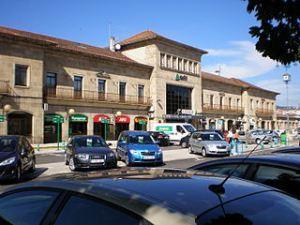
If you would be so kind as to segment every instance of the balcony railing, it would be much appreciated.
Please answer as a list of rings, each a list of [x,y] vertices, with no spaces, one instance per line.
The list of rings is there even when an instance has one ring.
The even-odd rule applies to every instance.
[[[243,107],[232,106],[226,105],[222,105],[214,104],[204,103],[203,106],[203,111],[204,113],[221,114],[229,114],[233,115],[234,114],[239,115],[244,113],[244,111]]]
[[[269,117],[273,116],[274,112],[273,110],[265,109],[256,109],[255,114],[260,117]]]
[[[8,94],[10,89],[9,88],[9,82],[8,81],[0,80],[0,94]]]
[[[80,100],[98,102],[106,102],[121,103],[134,104],[147,105],[151,105],[150,98],[148,97],[141,97],[130,95],[125,95],[125,96],[117,94],[111,93],[106,93],[94,91],[83,90],[81,91],[75,90],[71,88],[64,88],[60,87],[54,88],[49,88],[45,87],[44,90],[44,98],[47,98],[63,100]]]

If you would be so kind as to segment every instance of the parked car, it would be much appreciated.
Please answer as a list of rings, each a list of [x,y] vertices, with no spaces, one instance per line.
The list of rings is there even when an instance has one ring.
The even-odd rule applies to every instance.
[[[170,145],[170,142],[169,135],[166,134],[162,132],[150,131],[149,132],[149,133],[154,139],[158,144],[160,146],[166,146]]]
[[[29,142],[26,137],[22,136],[0,136],[0,179],[2,180],[11,179],[16,181],[20,181],[24,173],[28,172],[32,172],[35,170],[35,166],[36,162],[34,150]]]
[[[98,172],[92,173],[76,173],[59,175],[13,187],[0,195],[0,223],[4,225],[37,224],[89,225],[99,224],[112,225],[120,224],[125,225],[201,225],[216,224],[245,225],[250,224],[254,225],[269,224],[279,225],[296,224],[300,221],[300,206],[299,201],[279,191],[269,187],[233,178],[228,179],[224,187],[224,194],[220,194],[212,189],[213,185],[218,184],[223,181],[224,177],[201,174],[195,175],[188,171],[181,171],[169,169],[142,169],[115,171],[110,174]]]
[[[273,136],[265,130],[252,130],[247,132],[246,133],[246,143],[249,144],[256,144],[260,143],[263,138],[265,138],[264,141],[264,143],[268,143],[272,141],[273,140]],[[266,139],[265,137],[266,135]]]
[[[172,143],[177,145],[180,144],[181,139],[193,132],[196,131],[196,128],[192,125],[188,123],[153,123],[151,127],[151,131],[156,131],[163,132],[168,135],[169,135],[170,141]]]
[[[267,154],[265,155],[254,155],[247,158],[243,163],[244,157],[235,157],[227,158],[201,163],[188,169],[197,170],[211,172],[213,173],[227,175],[240,164],[239,168],[235,171],[233,175],[240,178],[253,181],[275,187],[284,191],[300,199],[300,155],[292,154]]]
[[[101,136],[96,136],[88,135],[90,136],[80,135],[75,135],[69,140],[65,154],[65,164],[69,166],[70,170],[73,171],[80,169],[87,168],[96,168],[117,167],[117,160],[114,152],[110,149],[108,145]]]
[[[214,132],[210,132],[206,131],[207,132],[194,132],[191,136],[190,140],[189,141],[189,152],[192,153],[201,153],[203,157],[205,157],[209,155],[229,155],[230,153],[230,146],[218,133]]]
[[[118,158],[125,162],[128,167],[133,164],[142,163],[148,163],[163,164],[163,154],[160,148],[155,142],[152,136],[148,132],[144,131],[123,131],[120,135],[117,143],[117,147],[116,151],[117,151]]]

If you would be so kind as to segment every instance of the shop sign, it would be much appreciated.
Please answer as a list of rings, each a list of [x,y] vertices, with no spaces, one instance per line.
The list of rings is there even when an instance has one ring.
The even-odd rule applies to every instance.
[[[142,120],[141,119],[138,123],[142,125],[146,125],[148,123],[146,121]]]
[[[143,117],[136,117],[134,120],[134,122],[140,124],[144,125],[147,124],[147,120],[148,122],[147,118]]]
[[[156,131],[163,132],[167,132],[165,133],[172,132],[173,128],[172,130],[172,126],[157,126],[156,129]]]
[[[70,118],[70,122],[87,122],[87,117],[85,115],[75,114],[77,115],[72,115]]]
[[[54,116],[52,120],[53,123],[63,123],[64,122],[64,118],[60,116]]]
[[[0,122],[4,122],[5,121],[6,117],[5,115],[0,115]]]
[[[130,123],[130,118],[127,116],[120,116],[116,117],[115,123]]]
[[[187,81],[188,79],[189,78],[185,75],[176,74],[175,80],[178,81]]]

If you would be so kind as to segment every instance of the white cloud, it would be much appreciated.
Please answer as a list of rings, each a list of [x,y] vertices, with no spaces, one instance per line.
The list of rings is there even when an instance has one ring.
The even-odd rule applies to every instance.
[[[263,57],[260,53],[256,51],[254,43],[247,41],[233,41],[229,44],[233,47],[230,49],[210,49],[208,55],[205,57],[212,56],[217,57],[221,57],[221,63],[212,64],[208,65],[203,65],[203,71],[214,72],[221,66],[221,75],[230,77],[243,78],[254,77],[268,72],[276,68],[277,63],[269,58]]]
[[[286,106],[286,87],[282,79],[274,79],[270,80],[266,80],[254,83],[258,86],[268,89],[272,89],[272,90],[280,93],[279,97],[278,95],[277,98],[277,105]],[[297,106],[300,105],[300,100],[299,98],[300,94],[299,83],[297,82],[291,82],[288,87],[289,93],[289,105]]]

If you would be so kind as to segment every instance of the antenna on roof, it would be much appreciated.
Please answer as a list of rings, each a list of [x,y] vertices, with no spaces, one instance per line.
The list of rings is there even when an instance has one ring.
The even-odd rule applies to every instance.
[[[226,182],[236,171],[245,161],[257,148],[259,146],[264,142],[267,136],[263,136],[265,137],[258,143],[257,144],[239,164],[232,170],[231,171],[225,179],[219,184],[213,184],[209,186],[209,190],[210,190],[216,194],[224,194],[225,192],[224,184],[226,183]]]

